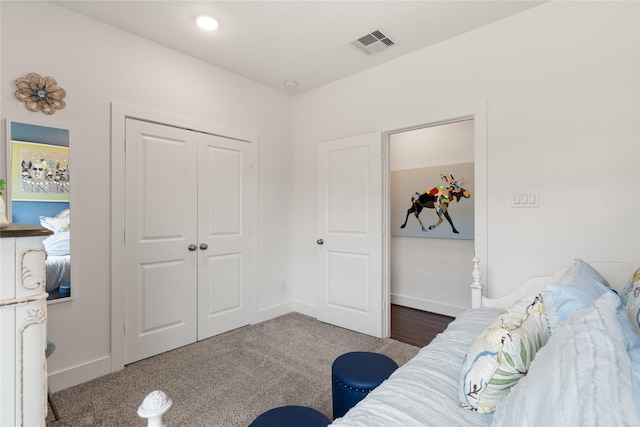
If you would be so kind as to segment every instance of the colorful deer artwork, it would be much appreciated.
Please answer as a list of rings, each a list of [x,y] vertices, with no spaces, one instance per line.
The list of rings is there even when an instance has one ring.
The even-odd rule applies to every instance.
[[[451,201],[459,202],[461,198],[470,198],[470,192],[463,188],[467,183],[465,179],[458,180],[454,179],[453,175],[441,175],[441,178],[449,184],[448,186],[437,186],[427,191],[423,191],[413,194],[411,201],[412,205],[407,211],[406,217],[404,222],[399,228],[405,228],[410,214],[414,214],[421,227],[422,231],[426,232],[434,229],[440,225],[445,218],[450,223],[453,233],[459,234],[459,232],[455,227],[451,218],[448,212],[448,208]],[[419,216],[424,208],[434,209],[438,217],[438,222],[425,228]]]

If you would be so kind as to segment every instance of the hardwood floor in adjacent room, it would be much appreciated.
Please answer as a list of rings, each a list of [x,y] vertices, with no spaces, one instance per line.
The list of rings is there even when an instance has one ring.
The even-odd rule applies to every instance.
[[[417,346],[422,347],[430,343],[436,335],[443,331],[454,318],[447,316],[392,304],[391,307],[391,338],[406,343]]]

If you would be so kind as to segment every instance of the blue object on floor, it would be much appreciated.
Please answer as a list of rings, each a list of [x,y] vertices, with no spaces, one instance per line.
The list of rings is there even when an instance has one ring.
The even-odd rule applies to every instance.
[[[285,406],[272,409],[258,416],[248,427],[326,427],[331,421],[324,415],[318,411],[312,408],[301,406]]]
[[[371,352],[351,352],[339,356],[332,364],[332,381],[333,415],[334,419],[343,416],[370,392],[390,376],[398,367],[397,363],[385,355]]]
[[[58,410],[53,400],[52,394],[49,387],[47,391],[48,402],[53,414],[56,421],[60,419]],[[55,342],[47,341],[47,346],[45,350],[45,358],[49,358],[54,352],[56,348]]]

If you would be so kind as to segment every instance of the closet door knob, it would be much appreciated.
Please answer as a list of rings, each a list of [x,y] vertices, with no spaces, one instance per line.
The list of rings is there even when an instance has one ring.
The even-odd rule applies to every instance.
[[[324,243],[323,239],[319,239],[315,242],[319,245],[323,245]]]
[[[208,245],[205,243],[201,243],[199,247],[201,250],[205,250],[208,249]]]
[[[190,251],[194,251],[198,248],[197,247],[195,244],[191,244],[188,246],[188,250]]]

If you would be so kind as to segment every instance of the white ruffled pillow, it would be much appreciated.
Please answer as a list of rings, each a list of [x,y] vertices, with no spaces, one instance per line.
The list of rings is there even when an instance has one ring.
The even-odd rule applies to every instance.
[[[640,425],[640,421],[634,400],[634,385],[632,386],[632,373],[638,366],[638,344],[627,341],[629,337],[619,322],[627,318],[615,314],[621,307],[620,299],[613,292],[607,292],[588,307],[576,311],[556,329],[546,345],[539,352],[530,367],[529,374],[518,383],[504,401],[498,406],[493,419],[493,426],[553,426]]]
[[[548,318],[551,333],[576,310],[590,305],[601,296],[605,293],[612,292],[609,284],[596,270],[587,263],[577,258],[574,263],[562,276],[558,282],[547,286],[542,293],[542,297]]]
[[[520,301],[510,308],[504,311],[493,320],[472,343],[464,360],[460,376],[459,398],[462,407],[475,410],[481,413],[491,413],[507,394],[512,386],[525,376],[536,353],[549,340],[549,331],[544,309],[539,297],[529,297]]]

